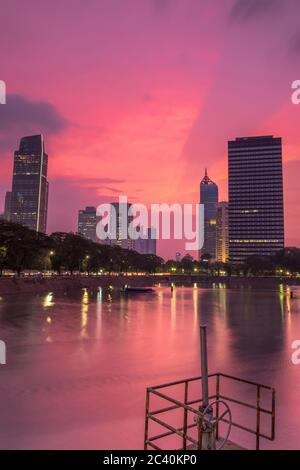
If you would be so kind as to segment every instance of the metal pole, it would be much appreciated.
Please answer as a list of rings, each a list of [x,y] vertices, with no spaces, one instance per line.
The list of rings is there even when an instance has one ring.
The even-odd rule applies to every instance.
[[[203,408],[207,407],[209,403],[208,398],[208,371],[207,348],[206,326],[200,326],[200,334],[201,356],[201,371],[202,381],[201,379],[202,385],[202,398],[203,402],[202,404]]]

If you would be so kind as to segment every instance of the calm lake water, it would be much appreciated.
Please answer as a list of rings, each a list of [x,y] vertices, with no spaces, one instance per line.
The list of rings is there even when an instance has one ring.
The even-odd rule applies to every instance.
[[[24,448],[89,449],[134,449],[143,447],[145,387],[175,380],[200,375],[199,344],[199,319],[208,326],[209,371],[214,372],[220,371],[274,386],[277,394],[276,443],[262,441],[262,448],[300,448],[300,368],[291,363],[291,341],[300,338],[300,290],[294,289],[294,299],[290,299],[285,287],[270,290],[245,288],[232,291],[219,284],[213,288],[177,287],[172,293],[168,287],[158,287],[154,293],[124,296],[119,290],[91,292],[84,290],[65,295],[61,294],[3,296],[0,301],[0,338],[7,343],[7,365],[0,367],[0,447],[12,449]],[[254,439],[240,436],[244,444],[253,446]],[[246,388],[241,399],[250,399],[251,390]]]

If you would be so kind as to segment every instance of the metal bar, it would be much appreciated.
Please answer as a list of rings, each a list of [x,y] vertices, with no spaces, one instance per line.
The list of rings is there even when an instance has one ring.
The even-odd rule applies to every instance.
[[[219,404],[217,401],[216,410],[216,417],[217,421],[216,428],[216,440],[220,439],[219,438],[219,420],[218,422],[219,414]],[[221,376],[217,375],[216,380],[216,400],[219,400],[220,398],[220,377]]]
[[[224,395],[220,395],[220,399],[223,399],[239,405],[247,407],[251,409],[257,410],[257,405],[252,405],[241,401],[236,399],[230,398]],[[259,407],[260,412],[267,414],[272,415],[272,410],[269,410]]]
[[[259,385],[261,388],[272,391],[273,387],[247,380],[237,377],[222,373],[215,373],[211,374],[208,374],[209,379],[218,375],[229,379],[247,384],[255,386]],[[186,381],[190,382],[193,381],[202,380],[202,376],[195,376],[197,377],[192,377],[190,378],[158,385],[150,387],[149,388],[150,391],[182,384]]]
[[[150,391],[159,389],[173,386],[182,384],[186,381],[190,382],[195,381],[199,381],[203,378],[200,376],[195,376],[197,377],[187,378],[189,379],[184,379],[177,381],[167,383],[154,386],[152,386],[148,388]],[[215,377],[217,374],[218,373],[208,374],[209,379],[211,377]]]
[[[171,431],[173,431],[173,433],[179,435],[177,436],[183,437],[183,432],[182,432],[168,424],[164,422],[157,418],[149,416],[149,419],[153,420],[153,421]],[[186,436],[186,439],[196,445],[198,444],[196,440],[189,436]]]
[[[173,431],[169,431],[158,435],[156,435],[148,439],[148,441],[152,442],[153,441],[160,439],[164,437],[167,437],[175,433]],[[196,423],[192,423],[194,424],[187,425],[187,429],[191,429],[192,428],[197,427],[197,425]],[[182,427],[183,428],[178,428],[178,431],[183,431],[184,428]]]
[[[183,450],[186,450],[186,444],[187,426],[188,412],[184,407],[184,414],[183,421],[184,419],[183,430],[183,435],[184,433],[183,440]],[[187,404],[188,400],[188,383],[186,380],[184,390],[184,404]]]
[[[260,388],[261,388],[272,391],[274,389],[270,386],[267,386],[262,384],[247,380],[237,377],[222,373],[221,373],[217,374],[219,375],[225,378],[231,379],[237,381],[251,385],[256,386],[260,386]],[[214,374],[214,375],[218,375],[216,374]]]
[[[146,441],[146,445],[148,445],[155,449],[156,450],[162,450],[162,449],[154,444],[150,441],[148,441],[150,440]]]
[[[199,418],[198,423],[198,437],[197,450],[202,450],[202,438],[203,420],[203,416],[202,414]]]
[[[186,405],[182,403],[177,400],[160,393],[154,390],[152,390],[152,393],[160,397],[165,399],[170,402],[185,408],[189,411],[190,411],[197,415],[200,415],[201,413],[200,411],[195,409],[188,405]]]
[[[257,405],[256,424],[256,450],[259,450],[260,442],[260,387],[258,384],[257,389],[257,394],[256,399]]]
[[[145,422],[144,440],[144,450],[147,450],[148,432],[148,419],[149,411],[150,397],[150,393],[147,389],[146,394],[146,405]]]
[[[275,417],[276,419],[275,410],[275,389],[273,389],[272,392],[272,433],[271,431],[272,440],[276,439],[275,438]]]
[[[180,405],[175,405],[159,409],[155,410],[150,412],[149,415],[153,415],[160,414],[177,409],[183,407],[184,403],[180,403]],[[201,399],[196,399],[187,402],[186,405],[190,405],[198,403],[202,403],[203,400]],[[211,395],[210,397],[209,395],[209,400],[212,400],[216,398],[216,395]],[[255,407],[254,407],[255,409],[257,408]]]
[[[201,372],[202,378],[201,382],[202,386],[202,391],[203,407],[205,408],[207,407],[209,403],[208,396],[208,370],[207,347],[207,343],[206,326],[200,326],[200,337],[201,359]]]
[[[232,421],[232,426],[254,435],[256,436],[256,430],[251,429],[237,423],[233,422]],[[272,439],[271,437],[266,435],[262,433],[260,433],[260,437],[271,441]],[[223,422],[228,424],[230,422],[226,419],[222,419],[222,423]]]

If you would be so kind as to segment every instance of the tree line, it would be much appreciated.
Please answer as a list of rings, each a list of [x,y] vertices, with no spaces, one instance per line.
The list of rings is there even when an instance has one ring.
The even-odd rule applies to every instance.
[[[196,261],[189,255],[185,255],[180,261],[170,260],[166,262],[158,256],[141,254],[133,250],[128,250],[115,246],[106,245],[94,242],[74,233],[56,232],[49,235],[37,232],[18,224],[1,220],[0,225],[0,275],[6,270],[14,270],[19,277],[24,270],[55,271],[59,274],[65,271],[71,272],[106,273],[144,272],[149,273],[165,272],[173,274],[181,274],[213,276],[223,276],[240,275],[246,276],[257,275],[291,275],[300,274],[300,249],[293,247],[284,249],[271,256],[260,256],[254,255],[250,257],[243,263],[236,264],[217,262],[213,262],[210,256],[203,254],[201,261]]]
[[[24,270],[36,270],[40,271],[53,270],[59,274],[65,271],[72,273],[79,272],[97,273],[102,272],[120,272],[124,273],[132,271],[154,273],[163,265],[163,260],[156,255],[143,255],[131,250],[123,249],[117,246],[112,246],[96,243],[81,236],[73,233],[57,232],[48,235],[31,230],[21,225],[5,221],[0,221],[0,275],[5,269],[15,271],[19,277]]]
[[[210,254],[203,254],[200,261],[196,261],[189,255],[184,256],[181,261],[168,260],[165,264],[166,271],[177,273],[196,273],[206,275],[217,276],[224,275],[229,276],[233,275],[240,276],[279,276],[300,274],[300,249],[295,247],[287,247],[270,256],[253,255],[249,257],[242,263],[216,262],[212,261]]]

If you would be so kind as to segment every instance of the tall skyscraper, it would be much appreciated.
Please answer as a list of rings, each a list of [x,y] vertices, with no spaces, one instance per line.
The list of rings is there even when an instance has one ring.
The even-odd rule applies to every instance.
[[[224,263],[228,261],[229,246],[228,227],[228,203],[223,201],[218,203],[217,210],[217,214],[216,237],[216,260],[220,262],[224,262]]]
[[[233,262],[241,262],[251,255],[271,255],[284,247],[284,216],[283,193],[282,156],[282,145],[281,138],[276,138],[272,136],[238,138],[228,143],[229,204],[229,259]]]
[[[82,210],[79,210],[78,215],[78,234],[82,236],[95,242],[96,240],[96,227],[97,223],[96,212],[96,208],[94,207],[89,206]]]
[[[202,248],[200,252],[200,257],[204,255],[210,255],[211,259],[214,260],[216,252],[216,224],[217,214],[218,192],[218,186],[208,177],[207,170],[205,170],[205,175],[200,184],[200,204],[204,204],[204,243]]]
[[[45,153],[43,135],[35,135],[33,136],[23,137],[20,142],[19,150],[15,151],[14,160],[10,216],[10,220],[28,227],[33,230],[46,233],[47,222],[48,190],[49,185],[47,179],[48,155]]]

